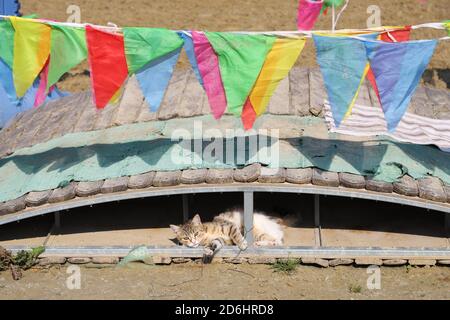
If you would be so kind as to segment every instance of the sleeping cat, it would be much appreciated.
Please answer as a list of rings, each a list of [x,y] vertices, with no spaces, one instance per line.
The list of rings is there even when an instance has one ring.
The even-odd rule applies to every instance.
[[[202,223],[200,216],[196,215],[193,219],[180,226],[170,225],[171,229],[175,233],[180,244],[193,248],[204,245],[205,249],[204,261],[211,261],[212,257],[225,245],[237,245],[241,251],[247,249],[247,243],[243,235],[244,228],[243,225],[243,212],[237,210],[223,213],[215,217],[212,222]],[[277,246],[283,244],[283,231],[280,222],[262,213],[254,213],[254,224],[253,233],[256,246]]]

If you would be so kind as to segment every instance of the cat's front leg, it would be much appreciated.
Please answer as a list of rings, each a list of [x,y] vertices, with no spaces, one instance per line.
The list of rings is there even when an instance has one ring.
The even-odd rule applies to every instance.
[[[213,259],[214,255],[224,246],[224,240],[220,238],[213,240],[209,246],[205,248],[204,252],[204,256],[203,259],[204,263],[210,263]]]
[[[214,251],[209,247],[205,247],[203,257],[203,263],[207,264],[211,262],[214,256]]]
[[[234,244],[236,244],[241,251],[243,251],[247,249],[248,245],[247,241],[245,239],[238,228],[234,225],[233,225],[230,230],[230,237]]]

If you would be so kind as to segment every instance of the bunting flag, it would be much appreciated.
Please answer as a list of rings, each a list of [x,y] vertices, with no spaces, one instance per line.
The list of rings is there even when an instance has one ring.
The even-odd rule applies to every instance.
[[[324,0],[324,2],[322,8],[322,12],[326,15],[329,8],[333,7],[334,6],[336,8],[340,7],[344,4],[345,0]]]
[[[250,95],[250,100],[256,113],[258,116],[264,113],[271,97],[281,81],[287,76],[297,60],[306,43],[306,39],[277,39],[267,57],[260,74]]]
[[[149,63],[142,69],[136,73],[139,84],[146,100],[150,106],[151,112],[156,112],[159,108],[162,102],[168,85],[172,76],[174,68],[179,58],[181,47]]]
[[[52,97],[61,96],[54,85],[64,74],[88,57],[90,66],[93,96],[96,106],[102,108],[118,100],[123,92],[123,85],[128,76],[135,74],[140,87],[152,111],[157,111],[160,107],[182,48],[184,48],[196,76],[206,92],[213,115],[218,120],[226,111],[240,116],[246,129],[251,129],[258,116],[264,113],[273,94],[280,83],[288,74],[304,48],[305,39],[238,33],[202,32],[175,32],[167,29],[149,28],[124,28],[122,33],[111,33],[100,27],[67,25],[26,18],[10,17],[0,20],[0,101],[4,100],[8,111],[0,115],[2,121],[21,108],[40,105]],[[370,81],[377,95],[386,117],[389,131],[395,130],[405,111],[436,46],[437,41],[409,41],[412,27],[387,27],[391,31],[382,33],[365,30],[347,30],[330,34],[313,34],[318,60],[323,76],[336,127],[350,114],[361,87],[366,79]],[[341,6],[344,0],[300,0],[298,26],[302,30],[312,29],[320,7]],[[444,21],[444,25],[450,34],[450,21]]]
[[[191,66],[200,84],[204,87],[203,79],[202,78],[199,71],[197,59],[195,54],[193,40],[192,41],[192,36],[188,36],[187,34],[183,32],[178,32],[179,36],[183,39],[184,43],[184,51],[185,51]]]
[[[244,105],[260,73],[267,56],[275,41],[276,37],[261,35],[248,35],[227,33],[211,32],[206,32],[207,37],[219,59],[219,65],[227,101],[227,110],[231,113],[235,115],[241,116]]]
[[[119,90],[128,76],[127,60],[125,54],[124,38],[123,35],[107,32],[100,30],[88,25],[86,28],[86,36],[88,47],[88,55],[91,71],[91,79],[92,83],[94,100],[97,108],[104,108]]]
[[[50,56],[48,70],[48,80],[46,86],[46,93],[55,84],[56,84],[63,75],[82,62],[87,58],[87,48],[86,43],[85,30],[81,28],[72,28],[53,25],[51,33],[51,41]]]
[[[347,32],[325,33],[317,33],[316,35],[320,36],[335,37],[344,37],[353,36],[370,39],[374,40],[380,36],[379,32],[367,31],[345,31]],[[364,83],[364,81],[370,70],[370,65],[367,61],[367,63],[357,89],[347,108],[347,110],[344,116],[343,120],[350,115],[352,111],[358,97],[360,90]]]
[[[342,37],[333,37],[313,35],[317,53],[317,58],[324,80],[336,127],[338,127],[351,107],[352,103],[361,84],[366,69],[367,61],[366,51],[363,43],[357,39]]]
[[[4,60],[0,58],[0,85],[3,89],[5,95],[6,94],[8,98],[8,100],[12,102],[17,100],[12,71],[10,67]]]
[[[0,101],[1,105],[0,110],[0,129],[6,126],[6,125],[10,119],[14,117],[17,113],[15,105],[10,101],[8,93],[6,92],[4,88],[0,84]]]
[[[0,13],[2,15],[19,16],[20,14],[20,10],[21,4],[20,6],[19,0],[1,0]]]
[[[40,78],[39,85],[36,94],[34,105],[34,107],[37,107],[44,103],[45,101],[48,90],[47,87],[48,83],[49,65],[49,60],[51,59],[48,59],[41,73]]]
[[[319,16],[324,2],[321,0],[316,1],[314,0],[300,0],[299,2],[298,15],[297,20],[298,30],[311,30],[313,29],[317,19]]]
[[[364,42],[370,64],[374,74],[379,92],[381,103],[387,123],[389,132],[393,132],[396,128],[407,108],[425,70],[434,52],[437,42],[436,40],[390,43],[377,41],[371,41]]]
[[[29,19],[14,17],[9,18],[15,30],[14,41],[13,75],[16,93],[19,98],[24,96],[42,70],[46,63],[50,53],[50,49],[51,27],[45,24]]]
[[[254,122],[255,122],[257,118],[257,114],[250,100],[250,98],[248,98],[245,103],[243,109],[241,116],[242,123],[245,130],[249,130],[253,128]]]
[[[159,108],[173,73],[174,67],[178,60],[183,44],[183,39],[176,33],[167,29],[145,28],[124,28],[125,50],[128,66],[129,74],[135,73],[141,89],[149,105],[152,112],[156,112]]]
[[[287,76],[297,60],[306,43],[306,38],[300,39],[277,39],[268,55],[256,82],[250,94],[249,99],[244,106],[244,110],[242,117],[245,129],[249,129],[253,127],[253,123],[256,118],[264,113],[271,97],[281,81]],[[250,104],[254,112],[254,116],[251,110],[247,110]]]
[[[207,95],[210,107],[214,117],[218,119],[225,113],[227,105],[227,101],[224,86],[222,80],[219,64],[219,60],[207,37],[203,33],[197,32],[192,32],[192,38],[194,45],[194,50],[200,74],[203,82],[203,86]]]
[[[390,32],[386,32],[381,34],[379,38],[380,38],[381,41],[388,42],[404,42],[409,41],[410,37],[411,30],[411,26],[407,26],[402,29]],[[369,81],[371,84],[377,96],[380,103],[381,105],[381,101],[379,93],[373,73],[370,67],[369,67],[367,71],[367,75],[366,76]]]
[[[38,78],[21,99],[17,99],[13,82],[12,70],[0,59],[0,76],[2,81],[0,85],[0,128],[5,127],[6,124],[20,112],[26,111],[34,106],[36,102],[37,92],[40,86],[40,81]],[[52,87],[48,95],[45,96],[45,102],[67,96],[67,94],[59,91],[56,87]]]
[[[166,29],[150,28],[124,28],[123,32],[125,44],[125,52],[128,65],[129,74],[134,74],[145,66],[150,62],[160,58],[182,47],[184,41],[174,32]]]
[[[450,20],[448,20],[444,22],[444,25],[447,31],[448,36],[450,37]]]
[[[11,69],[13,68],[14,42],[14,34],[15,32],[13,26],[9,20],[0,20],[0,57]]]

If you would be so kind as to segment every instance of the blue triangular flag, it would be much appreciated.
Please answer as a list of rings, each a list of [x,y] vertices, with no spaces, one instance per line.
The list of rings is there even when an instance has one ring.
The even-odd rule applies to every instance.
[[[17,99],[16,92],[14,85],[13,78],[13,74],[11,69],[1,58],[0,60],[0,85],[2,86],[10,101],[13,101]]]
[[[139,84],[146,100],[150,106],[151,111],[155,112],[159,109],[165,94],[168,85],[173,73],[174,67],[178,60],[182,48],[180,48],[156,60],[152,61],[136,73]]]
[[[20,4],[18,0],[0,0],[0,15],[19,16],[20,6]]]
[[[184,42],[184,49],[186,53],[194,72],[196,77],[201,85],[203,86],[203,80],[200,74],[196,57],[194,50],[194,46],[192,38],[184,33],[185,32],[179,32],[178,34],[183,38]]]
[[[5,127],[9,120],[13,118],[16,114],[20,112],[20,109],[12,103],[11,103],[7,93],[3,87],[4,86],[0,86],[0,129]]]
[[[348,37],[332,36],[321,36],[312,34],[315,43],[317,54],[317,59],[323,76],[326,89],[327,89],[328,97],[336,127],[338,127],[344,118],[359,88],[367,63],[366,51],[364,45],[360,40]],[[364,38],[376,39],[378,34],[363,35]]]
[[[0,128],[5,127],[6,123],[13,118],[19,113],[30,109],[34,106],[35,100],[39,85],[39,78],[35,80],[32,86],[21,99],[18,100],[13,82],[13,78],[12,71],[6,63],[0,58]],[[67,96],[68,94],[60,91],[55,87],[48,95],[45,102]]]
[[[365,42],[368,58],[375,77],[380,96],[382,106],[389,131],[393,133],[407,110],[409,104],[424,72],[432,57],[437,44],[437,40],[425,40],[418,41],[391,43],[379,41]]]

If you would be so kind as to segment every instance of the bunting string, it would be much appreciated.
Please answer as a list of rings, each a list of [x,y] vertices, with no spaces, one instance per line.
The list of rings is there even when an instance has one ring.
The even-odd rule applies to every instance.
[[[297,30],[293,31],[227,31],[227,33],[231,33],[251,35],[287,36],[299,36],[312,38],[312,34],[322,34],[333,33],[333,30]],[[89,26],[106,31],[113,32],[122,32],[124,29],[115,25],[113,26],[109,25],[107,26],[88,23],[75,23],[51,21],[40,19],[32,19],[41,23],[50,25],[63,26],[77,28],[84,28],[89,25]],[[334,33],[349,34],[354,34],[368,32],[385,32],[394,31],[403,27],[399,26],[390,26],[388,27],[380,27],[357,29],[343,29],[335,30]],[[433,22],[431,23],[426,23],[410,26],[413,30],[425,28],[429,28],[441,30],[446,30],[446,22]],[[181,32],[189,36],[191,36],[189,31],[183,30],[171,30],[175,32]],[[0,18],[7,19],[13,18],[13,16],[0,15]]]
[[[119,100],[127,79],[135,77],[151,112],[159,110],[182,49],[186,52],[195,75],[207,96],[212,115],[218,120],[227,112],[240,117],[245,129],[251,129],[258,117],[264,113],[271,98],[282,80],[286,78],[300,56],[308,38],[313,38],[316,49],[317,59],[322,73],[336,128],[351,114],[363,82],[367,79],[375,91],[386,118],[387,130],[394,132],[406,110],[439,41],[450,40],[450,21],[420,24],[413,26],[392,26],[363,29],[324,30],[208,32],[157,28],[128,27],[122,28],[110,23],[106,26],[60,22],[38,19],[0,16],[0,73],[0,101],[9,101],[0,107],[0,127],[4,121],[1,114],[14,115],[14,106],[30,105],[27,101],[33,100],[31,106],[38,107],[50,99],[61,97],[55,86],[62,76],[87,58],[89,64],[93,100],[96,107],[100,109]],[[449,35],[438,39],[409,41],[411,31],[422,28],[447,30]]]

